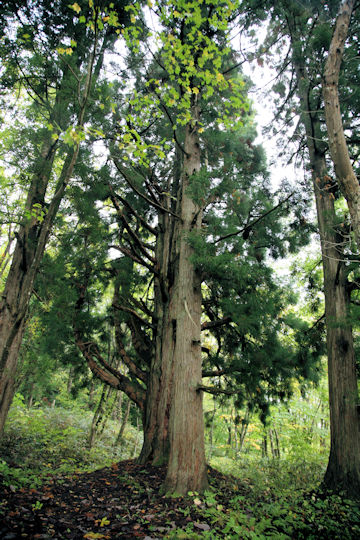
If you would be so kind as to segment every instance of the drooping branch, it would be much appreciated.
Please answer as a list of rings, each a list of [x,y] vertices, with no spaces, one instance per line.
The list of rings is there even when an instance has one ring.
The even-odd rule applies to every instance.
[[[107,384],[116,389],[124,391],[132,401],[134,401],[142,411],[145,406],[146,392],[143,387],[134,380],[131,380],[107,362],[102,356],[96,343],[85,339],[81,329],[77,323],[78,318],[77,316],[81,311],[85,302],[86,293],[89,283],[91,271],[87,266],[82,284],[77,284],[78,294],[78,298],[75,305],[75,314],[73,322],[73,330],[76,344],[86,361],[89,367],[93,373]],[[135,372],[134,376],[139,376]],[[141,380],[143,378],[137,377]]]
[[[75,342],[81,352],[86,360],[89,367],[94,374],[104,382],[114,388],[125,392],[128,397],[138,405],[141,410],[144,410],[146,394],[145,390],[141,386],[110,366],[105,360],[100,353],[97,346],[94,342],[84,342],[81,336],[81,333],[78,329],[74,328],[75,338]]]

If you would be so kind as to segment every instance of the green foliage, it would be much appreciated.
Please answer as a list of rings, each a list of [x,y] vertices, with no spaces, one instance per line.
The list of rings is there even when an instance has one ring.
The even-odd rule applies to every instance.
[[[323,473],[324,463],[319,463],[312,454],[306,461],[281,460],[281,463],[255,462],[242,461],[236,465],[229,459],[227,464],[216,462],[217,467],[232,475],[231,488],[224,483],[214,482],[210,491],[192,500],[199,514],[197,521],[201,523],[204,531],[200,533],[196,523],[191,522],[186,528],[173,530],[167,538],[193,538],[258,539],[273,538],[279,539],[308,538],[325,539],[355,539],[360,531],[360,512],[356,502],[337,495],[324,496],[314,490]]]
[[[36,407],[29,409],[25,406],[23,398],[20,393],[16,395],[8,417],[4,433],[0,441],[0,451],[2,458],[0,465],[0,474],[1,480],[4,484],[19,487],[26,486],[35,487],[46,481],[47,475],[64,475],[84,471],[90,471],[106,465],[110,465],[113,461],[129,457],[137,435],[131,428],[124,436],[123,446],[113,448],[117,427],[112,421],[89,451],[88,446],[88,437],[91,423],[92,413],[81,408],[73,408],[67,410],[60,407]]]

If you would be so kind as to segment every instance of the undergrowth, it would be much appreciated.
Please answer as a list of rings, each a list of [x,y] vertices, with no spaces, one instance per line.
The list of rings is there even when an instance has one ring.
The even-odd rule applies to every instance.
[[[193,540],[204,538],[215,540],[219,538],[232,539],[254,539],[261,540],[271,538],[278,540],[309,539],[314,540],[347,540],[360,538],[360,511],[358,502],[347,498],[341,494],[323,494],[318,490],[326,464],[323,457],[315,456],[308,456],[308,461],[300,460],[260,460],[242,459],[236,462],[227,458],[215,458],[212,462],[213,466],[230,476],[225,484],[213,483],[205,495],[189,494],[201,515],[201,526],[204,530],[200,532],[197,528],[199,524],[189,523],[186,528],[174,530],[166,537],[172,539],[189,539]]]
[[[346,540],[360,538],[360,513],[358,503],[338,494],[321,494],[318,490],[326,465],[326,456],[314,453],[308,455],[274,460],[254,458],[244,455],[237,460],[224,457],[215,457],[211,462],[212,466],[225,475],[223,482],[215,476],[208,491],[203,495],[191,492],[183,512],[192,515],[196,509],[197,521],[191,520],[185,527],[168,532],[165,537],[171,539],[256,539],[260,540],[269,538],[282,539]],[[114,449],[115,425],[110,425],[90,451],[87,444],[92,414],[60,407],[27,409],[19,398],[13,404],[0,445],[0,481],[14,490],[21,487],[38,487],[50,475],[71,475],[77,472],[84,472],[107,466],[114,462],[132,457],[137,431],[130,427],[121,447]],[[161,509],[166,523],[166,506],[164,502]]]
[[[112,422],[104,431],[101,437],[96,439],[91,449],[88,448],[88,440],[92,416],[91,412],[68,410],[61,407],[52,408],[48,407],[28,409],[23,403],[21,396],[17,395],[10,410],[3,435],[0,440],[0,482],[13,488],[26,487],[34,488],[38,487],[45,481],[48,475],[72,474],[76,472],[84,472],[107,466],[115,461],[130,458],[136,435],[134,428],[128,428],[121,446],[115,447],[113,445],[116,435],[115,427]]]

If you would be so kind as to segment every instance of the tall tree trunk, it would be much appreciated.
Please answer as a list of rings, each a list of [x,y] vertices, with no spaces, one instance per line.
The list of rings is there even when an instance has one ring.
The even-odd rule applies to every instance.
[[[150,366],[150,372],[148,381],[144,428],[144,436],[143,447],[139,458],[141,463],[149,461],[155,465],[160,465],[168,462],[170,449],[169,434],[169,423],[173,372],[172,368],[173,338],[171,317],[169,316],[170,292],[173,288],[176,259],[177,255],[176,250],[175,233],[176,219],[173,214],[177,210],[174,203],[179,197],[179,190],[182,168],[182,153],[177,149],[174,162],[173,175],[169,179],[166,192],[171,192],[172,197],[164,196],[161,203],[169,212],[160,213],[159,218],[156,248],[157,272],[154,282],[155,310],[155,354]]]
[[[38,171],[33,178],[27,199],[26,208],[32,214],[36,208],[35,204],[40,204],[45,214],[42,220],[37,216],[33,215],[19,230],[12,263],[7,278],[0,305],[0,435],[6,419],[8,408],[13,396],[9,390],[14,387],[11,381],[15,379],[19,353],[25,328],[25,321],[35,279],[45,248],[49,234],[64,192],[73,170],[78,152],[78,147],[71,152],[66,159],[56,188],[56,192],[48,208],[45,205],[45,196],[55,155],[55,145],[44,143],[41,159],[37,167]]]
[[[171,261],[171,246],[172,228],[170,222],[172,218],[168,215],[162,215],[159,219],[159,231],[157,239],[156,256],[158,263],[159,274],[155,279],[155,310],[156,320],[155,355],[151,363],[147,391],[144,426],[144,438],[143,445],[139,459],[141,463],[150,462],[154,465],[160,465],[168,462],[169,452],[169,422],[172,382],[171,356],[172,352],[172,328],[169,324],[169,277]]]
[[[352,165],[349,154],[342,121],[338,89],[340,68],[343,57],[344,47],[350,22],[351,15],[355,2],[354,0],[346,0],[341,3],[337,18],[334,32],[332,38],[324,72],[323,91],[325,111],[325,116],[329,141],[329,148],[339,186],[347,202],[350,214],[353,229],[358,248],[360,251],[360,186]]]
[[[335,229],[335,220],[334,197],[328,189],[329,179],[327,172],[325,157],[325,146],[321,142],[321,133],[318,122],[309,112],[304,112],[303,116],[312,173],[322,254],[324,281],[325,312],[327,335],[328,373],[330,417],[331,445],[329,461],[324,480],[325,487],[334,490],[344,489],[350,493],[360,493],[360,429],[358,407],[358,392],[352,328],[349,319],[350,298],[343,252],[344,240]],[[296,65],[300,98],[303,112],[314,110],[309,100],[309,83],[300,67]]]
[[[325,159],[324,155],[318,155],[314,152],[311,161],[312,166],[322,253],[324,280],[325,312],[327,333],[328,373],[331,441],[329,461],[323,484],[330,489],[337,490],[345,489],[349,492],[359,493],[360,487],[360,441],[359,418],[357,408],[358,394],[356,369],[352,329],[349,319],[350,299],[342,246],[343,238],[334,231],[335,218],[334,201],[331,193],[327,192],[326,187],[328,180]]]
[[[187,125],[185,136],[185,152],[180,197],[180,219],[176,223],[175,237],[177,258],[174,277],[174,284],[171,290],[167,326],[172,338],[171,364],[173,373],[169,431],[170,451],[167,474],[164,485],[164,490],[169,493],[183,495],[190,490],[201,492],[208,486],[206,474],[202,393],[198,388],[201,384],[202,374],[201,341],[200,337],[201,329],[200,321],[202,304],[201,291],[201,278],[197,275],[190,259],[193,253],[188,240],[189,233],[201,227],[202,211],[188,195],[189,177],[201,169],[200,150],[196,128]],[[193,119],[197,120],[197,114],[194,109]]]
[[[50,203],[46,204],[45,200],[50,180],[58,141],[52,142],[52,132],[46,132],[40,156],[34,168],[35,171],[31,181],[25,207],[30,217],[25,216],[27,220],[19,229],[12,262],[8,275],[0,304],[0,435],[1,435],[9,407],[13,397],[13,382],[16,372],[19,352],[25,327],[25,321],[34,283],[45,249],[47,241],[66,188],[70,180],[78,157],[80,145],[79,141],[74,143],[73,148],[67,154],[52,197]],[[97,32],[96,30],[93,49],[90,56],[82,95],[78,95],[80,106],[77,119],[77,128],[82,130],[84,123],[86,110],[90,93],[97,46]],[[64,102],[63,107],[69,104]]]

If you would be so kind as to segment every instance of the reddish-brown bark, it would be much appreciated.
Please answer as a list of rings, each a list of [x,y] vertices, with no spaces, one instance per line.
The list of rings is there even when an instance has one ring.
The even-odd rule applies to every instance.
[[[201,341],[201,282],[191,261],[192,249],[188,241],[188,235],[192,230],[201,228],[202,210],[188,195],[189,178],[201,168],[199,143],[196,128],[187,125],[185,137],[185,150],[180,197],[180,210],[181,220],[177,221],[175,230],[176,254],[176,268],[169,306],[168,327],[172,335],[172,361],[173,385],[171,400],[169,433],[170,451],[168,468],[163,490],[169,493],[184,495],[190,490],[201,492],[207,487],[207,481],[204,442],[204,427],[202,401],[202,392],[198,390],[202,376]],[[197,116],[194,107],[194,120]]]

